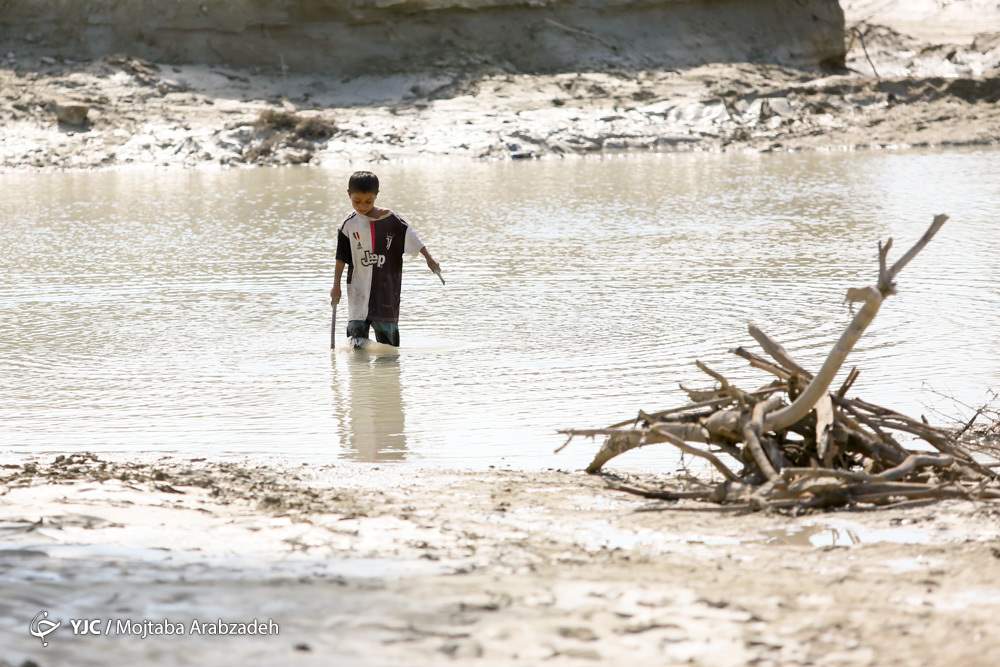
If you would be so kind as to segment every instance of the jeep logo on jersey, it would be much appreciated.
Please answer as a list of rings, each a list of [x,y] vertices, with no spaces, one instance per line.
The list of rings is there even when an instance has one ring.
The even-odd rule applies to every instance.
[[[364,266],[378,266],[380,269],[384,264],[386,260],[386,256],[382,254],[375,254],[365,249],[364,254],[361,260],[361,264]]]

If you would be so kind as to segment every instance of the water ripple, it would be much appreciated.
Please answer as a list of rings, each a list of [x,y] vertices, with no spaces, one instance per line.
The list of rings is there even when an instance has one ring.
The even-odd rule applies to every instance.
[[[384,201],[411,219],[443,266],[449,284],[443,288],[416,259],[404,268],[401,355],[328,354],[329,290],[335,231],[344,211],[340,171],[302,170],[131,173],[0,175],[0,421],[0,451],[139,450],[334,459],[439,461],[442,465],[581,465],[594,447],[584,442],[553,458],[557,427],[600,425],[683,400],[678,383],[705,387],[710,382],[692,363],[699,358],[750,388],[767,380],[726,350],[752,343],[745,326],[753,320],[809,368],[817,368],[851,317],[842,295],[875,278],[875,241],[891,236],[901,248],[918,236],[935,212],[948,212],[953,219],[900,279],[900,294],[887,302],[850,361],[862,370],[856,390],[918,412],[928,399],[925,382],[974,403],[988,386],[1000,387],[1000,275],[1000,154],[993,152],[808,156],[638,156],[623,160],[383,167]],[[672,455],[654,450],[628,455],[634,465],[673,465]]]

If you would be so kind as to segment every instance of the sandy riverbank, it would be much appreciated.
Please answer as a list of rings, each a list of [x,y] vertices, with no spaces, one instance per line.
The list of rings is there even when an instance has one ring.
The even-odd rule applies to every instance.
[[[601,480],[575,472],[449,471],[341,464],[302,468],[166,459],[137,464],[76,456],[6,466],[0,477],[0,569],[5,595],[0,605],[1,664],[82,665],[126,664],[340,664],[363,665],[519,664],[870,665],[996,665],[1000,651],[992,623],[1000,609],[1000,532],[997,505],[954,502],[906,510],[831,513],[797,517],[693,511],[656,511],[653,503],[605,489]],[[239,638],[175,637],[151,639],[74,636],[66,626],[48,636],[48,648],[27,633],[30,619],[43,608],[54,619],[89,617],[178,621],[271,618],[281,626],[277,637]]]
[[[514,65],[446,64],[430,69],[340,77],[201,64],[168,65],[122,55],[75,60],[49,55],[42,44],[0,54],[0,168],[89,168],[126,165],[340,164],[439,156],[494,159],[549,157],[635,150],[779,150],[986,145],[1000,144],[1000,24],[964,16],[965,34],[950,29],[947,43],[913,37],[886,25],[862,22],[865,16],[891,20],[901,14],[876,14],[864,3],[849,3],[847,70],[838,72],[784,65],[723,62],[681,67],[603,66],[577,72],[528,73]]]

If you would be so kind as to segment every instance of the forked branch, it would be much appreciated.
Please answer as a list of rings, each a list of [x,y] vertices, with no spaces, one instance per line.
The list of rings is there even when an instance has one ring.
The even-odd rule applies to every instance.
[[[742,390],[723,374],[699,361],[696,366],[718,384],[708,391],[684,388],[693,402],[678,407],[654,412],[639,411],[636,417],[605,428],[563,431],[568,436],[603,436],[605,441],[586,471],[597,474],[611,459],[639,447],[666,444],[706,462],[706,469],[721,475],[722,481],[699,491],[650,488],[640,484],[613,484],[616,489],[671,502],[705,501],[752,509],[822,508],[854,503],[877,505],[923,502],[944,498],[1000,498],[1000,461],[992,463],[973,457],[958,438],[970,430],[968,425],[958,435],[848,394],[859,374],[855,367],[835,393],[830,391],[831,383],[889,295],[895,294],[898,275],[937,233],[948,217],[939,214],[918,241],[893,264],[889,263],[892,239],[878,245],[878,278],[874,285],[848,290],[847,300],[863,304],[827,355],[814,376],[779,343],[751,323],[748,331],[770,359],[740,347],[730,351],[772,378],[772,382],[752,392]],[[938,452],[907,450],[898,435],[917,435]]]

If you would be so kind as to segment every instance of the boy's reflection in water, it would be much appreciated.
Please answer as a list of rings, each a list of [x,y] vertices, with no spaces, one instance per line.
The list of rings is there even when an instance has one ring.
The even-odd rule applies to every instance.
[[[344,457],[350,460],[370,462],[403,460],[406,456],[405,421],[400,382],[400,359],[398,354],[374,355],[364,351],[340,351],[335,360],[335,411],[342,426],[347,445]],[[342,383],[346,366],[346,388]]]

